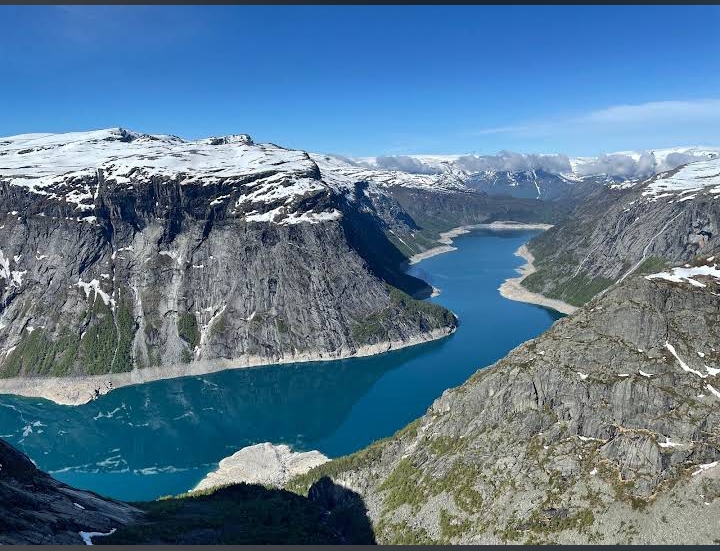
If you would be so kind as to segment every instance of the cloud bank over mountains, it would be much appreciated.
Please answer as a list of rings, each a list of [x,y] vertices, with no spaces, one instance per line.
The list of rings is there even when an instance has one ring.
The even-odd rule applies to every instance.
[[[650,151],[639,151],[605,154],[595,157],[572,157],[562,154],[525,154],[508,151],[502,151],[495,155],[459,155],[439,156],[405,155],[384,156],[354,159],[354,164],[375,169],[394,170],[417,174],[439,174],[452,168],[467,173],[492,172],[517,172],[540,171],[553,174],[581,177],[601,175],[626,179],[646,176],[673,169],[689,162],[711,158],[720,155],[720,147],[685,147]]]

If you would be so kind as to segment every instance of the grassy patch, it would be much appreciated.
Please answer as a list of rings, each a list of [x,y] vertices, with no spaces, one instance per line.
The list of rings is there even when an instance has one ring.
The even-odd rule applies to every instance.
[[[644,275],[659,272],[665,269],[668,265],[668,261],[661,257],[651,256],[643,261],[633,273],[635,274]]]
[[[402,291],[386,284],[389,294],[390,303],[385,309],[374,313],[362,320],[352,325],[351,332],[354,341],[359,344],[373,344],[387,340],[388,329],[400,319],[411,325],[415,326],[425,332],[442,327],[450,327],[455,325],[456,319],[450,311],[436,304],[414,299]]]
[[[560,532],[568,530],[574,530],[582,532],[594,524],[594,517],[593,512],[589,509],[581,509],[573,513],[562,510],[552,509],[540,510],[533,511],[525,528],[534,532],[545,534]]]
[[[409,505],[415,513],[426,500],[426,494],[420,482],[422,477],[422,472],[416,467],[412,463],[408,458],[403,458],[394,469],[378,488],[378,490],[388,492],[385,496],[384,503],[386,511],[396,509],[405,504]]]
[[[381,543],[385,545],[435,545],[441,543],[432,539],[424,528],[411,526],[406,523],[393,523],[383,519],[378,523],[377,528]]]
[[[285,487],[289,490],[306,496],[310,486],[324,476],[332,478],[344,473],[357,471],[368,467],[380,460],[385,446],[390,441],[416,437],[420,419],[417,419],[398,431],[391,437],[381,439],[350,455],[340,457],[316,467],[304,474],[292,478]]]
[[[302,475],[296,476],[289,481],[285,487],[289,490],[302,495],[306,495],[310,486],[324,476],[333,478],[343,473],[356,471],[365,468],[380,459],[385,443],[390,439],[382,439],[359,451],[349,455],[338,458],[318,466],[314,468]]]
[[[455,437],[440,436],[430,439],[428,442],[428,448],[433,455],[443,456],[456,449],[462,444],[462,439]]]
[[[278,317],[279,318],[275,318],[275,321],[277,329],[280,334],[285,334],[289,333],[289,327],[285,321],[282,318]]]
[[[200,342],[200,335],[195,314],[191,312],[188,312],[181,315],[178,320],[178,333],[181,338],[190,345],[193,350]]]
[[[449,539],[465,536],[468,534],[471,528],[471,521],[467,520],[461,520],[456,516],[450,514],[445,509],[441,509],[440,514],[440,524],[441,532],[444,538]]]
[[[568,280],[559,281],[556,275],[547,270],[540,269],[523,280],[522,285],[531,291],[541,293],[546,297],[561,300],[575,306],[582,306],[600,292],[612,285],[614,281],[610,279],[600,277],[596,278],[590,278],[582,273]]]

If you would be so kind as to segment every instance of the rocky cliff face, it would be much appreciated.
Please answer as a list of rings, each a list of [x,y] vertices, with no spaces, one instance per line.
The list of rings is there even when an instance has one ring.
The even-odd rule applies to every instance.
[[[315,478],[326,473],[364,496],[379,543],[486,543],[509,542],[610,543],[711,543],[720,540],[720,528],[712,520],[720,511],[720,324],[720,271],[696,268],[686,280],[673,273],[649,279],[635,275],[572,315],[558,321],[544,335],[520,346],[493,366],[480,370],[464,385],[445,392],[422,418],[394,436],[351,456],[327,463],[292,483],[301,493]]]
[[[375,208],[381,194],[352,179],[324,175],[306,153],[267,144],[256,145],[246,135],[189,142],[166,136],[147,136],[119,129],[84,134],[19,136],[0,143],[0,279],[0,373],[4,377],[92,375],[216,360],[264,362],[352,355],[370,347],[435,338],[454,329],[455,317],[441,308],[417,302],[403,292],[427,297],[430,286],[402,273],[403,255],[389,242],[382,229],[384,222]]]
[[[365,189],[369,192],[366,196],[381,219],[384,234],[398,250],[408,257],[437,246],[439,233],[461,226],[509,220],[524,223],[558,223],[578,200],[568,192],[563,201],[547,201],[524,197],[515,197],[499,191],[498,195],[470,186],[467,173],[447,167],[441,173],[416,173],[367,167],[338,157],[312,154],[311,158],[318,164],[322,174],[332,181],[343,179],[364,183]],[[573,182],[573,193],[583,198],[598,189],[595,184]],[[385,265],[393,266],[392,259],[386,259]]]
[[[65,545],[100,544],[309,544],[375,543],[362,500],[355,494],[324,479],[313,486],[308,498],[254,484],[239,484],[211,492],[198,492],[176,498],[131,505],[101,497],[93,493],[75,489],[59,482],[37,469],[25,455],[0,439],[0,545],[57,544]]]
[[[634,273],[649,273],[665,266],[688,261],[711,250],[720,244],[720,159],[689,164],[646,180],[611,186],[581,205],[562,223],[529,242],[528,247],[535,257],[537,272],[522,282],[528,289],[576,305],[582,304],[599,292]]]
[[[134,507],[100,497],[90,492],[77,490],[59,482],[38,470],[26,456],[0,439],[0,544],[83,544],[81,532],[100,532],[105,533],[140,518],[140,511]]]

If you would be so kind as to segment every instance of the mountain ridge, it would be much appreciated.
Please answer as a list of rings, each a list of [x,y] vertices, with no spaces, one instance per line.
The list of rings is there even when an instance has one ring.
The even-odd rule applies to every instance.
[[[37,135],[0,140],[0,244],[0,326],[0,388],[35,393],[43,386],[21,381],[26,377],[46,377],[45,394],[58,377],[93,377],[95,388],[66,398],[75,404],[117,385],[145,381],[155,369],[155,377],[193,373],[205,365],[205,369],[314,359],[331,359],[378,352],[448,335],[457,321],[446,309],[414,300],[432,293],[430,285],[403,272],[406,258],[388,238],[387,226],[410,232],[415,224],[389,194],[367,182],[323,172],[307,153],[254,142],[246,135],[187,142],[171,136],[151,136],[120,129],[69,135]],[[105,382],[96,379],[111,373]]]
[[[558,321],[544,334],[517,347],[499,362],[478,371],[461,386],[445,391],[422,417],[390,437],[349,456],[328,462],[291,481],[289,487],[302,495],[316,478],[324,475],[362,495],[380,544],[619,543],[710,543],[718,540],[717,527],[706,520],[720,505],[720,436],[718,432],[718,385],[720,338],[718,326],[720,271],[717,276],[696,276],[695,283],[667,278],[631,277],[571,315]]]
[[[530,290],[578,306],[616,282],[632,274],[659,270],[665,266],[686,262],[717,247],[720,231],[717,220],[720,212],[720,158],[690,163],[640,181],[632,181],[608,186],[600,193],[576,207],[566,222],[557,225],[528,243],[529,250],[535,256],[537,271],[522,282]]]

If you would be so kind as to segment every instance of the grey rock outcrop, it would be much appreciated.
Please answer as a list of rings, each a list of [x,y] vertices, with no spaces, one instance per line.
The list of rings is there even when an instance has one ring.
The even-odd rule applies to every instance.
[[[140,517],[140,511],[132,506],[103,498],[93,493],[75,489],[59,482],[37,469],[30,459],[0,439],[0,544],[83,544],[80,532],[107,532],[134,521]]]
[[[330,460],[326,456],[315,450],[304,452],[294,452],[286,445],[276,445],[266,442],[242,448],[231,456],[221,460],[217,470],[211,472],[193,488],[193,492],[204,491],[233,484],[243,483],[260,484],[264,486],[278,488],[284,486],[289,479],[299,474],[304,474],[312,468]]]
[[[633,276],[572,315],[558,321],[545,334],[522,345],[494,365],[481,370],[460,387],[446,391],[420,419],[392,437],[350,456],[326,464],[293,481],[292,488],[302,492],[317,476],[328,475],[364,496],[379,543],[490,543],[509,542],[608,543],[710,543],[720,539],[720,526],[708,520],[720,513],[720,300],[718,279],[698,278],[706,287]]]
[[[537,272],[522,282],[529,290],[576,305],[582,304],[614,283],[634,274],[649,273],[669,265],[686,262],[699,255],[707,254],[720,245],[720,196],[717,191],[720,180],[720,160],[714,160],[691,164],[638,182],[631,182],[606,188],[583,203],[564,221],[528,243],[528,248],[534,256]]]

